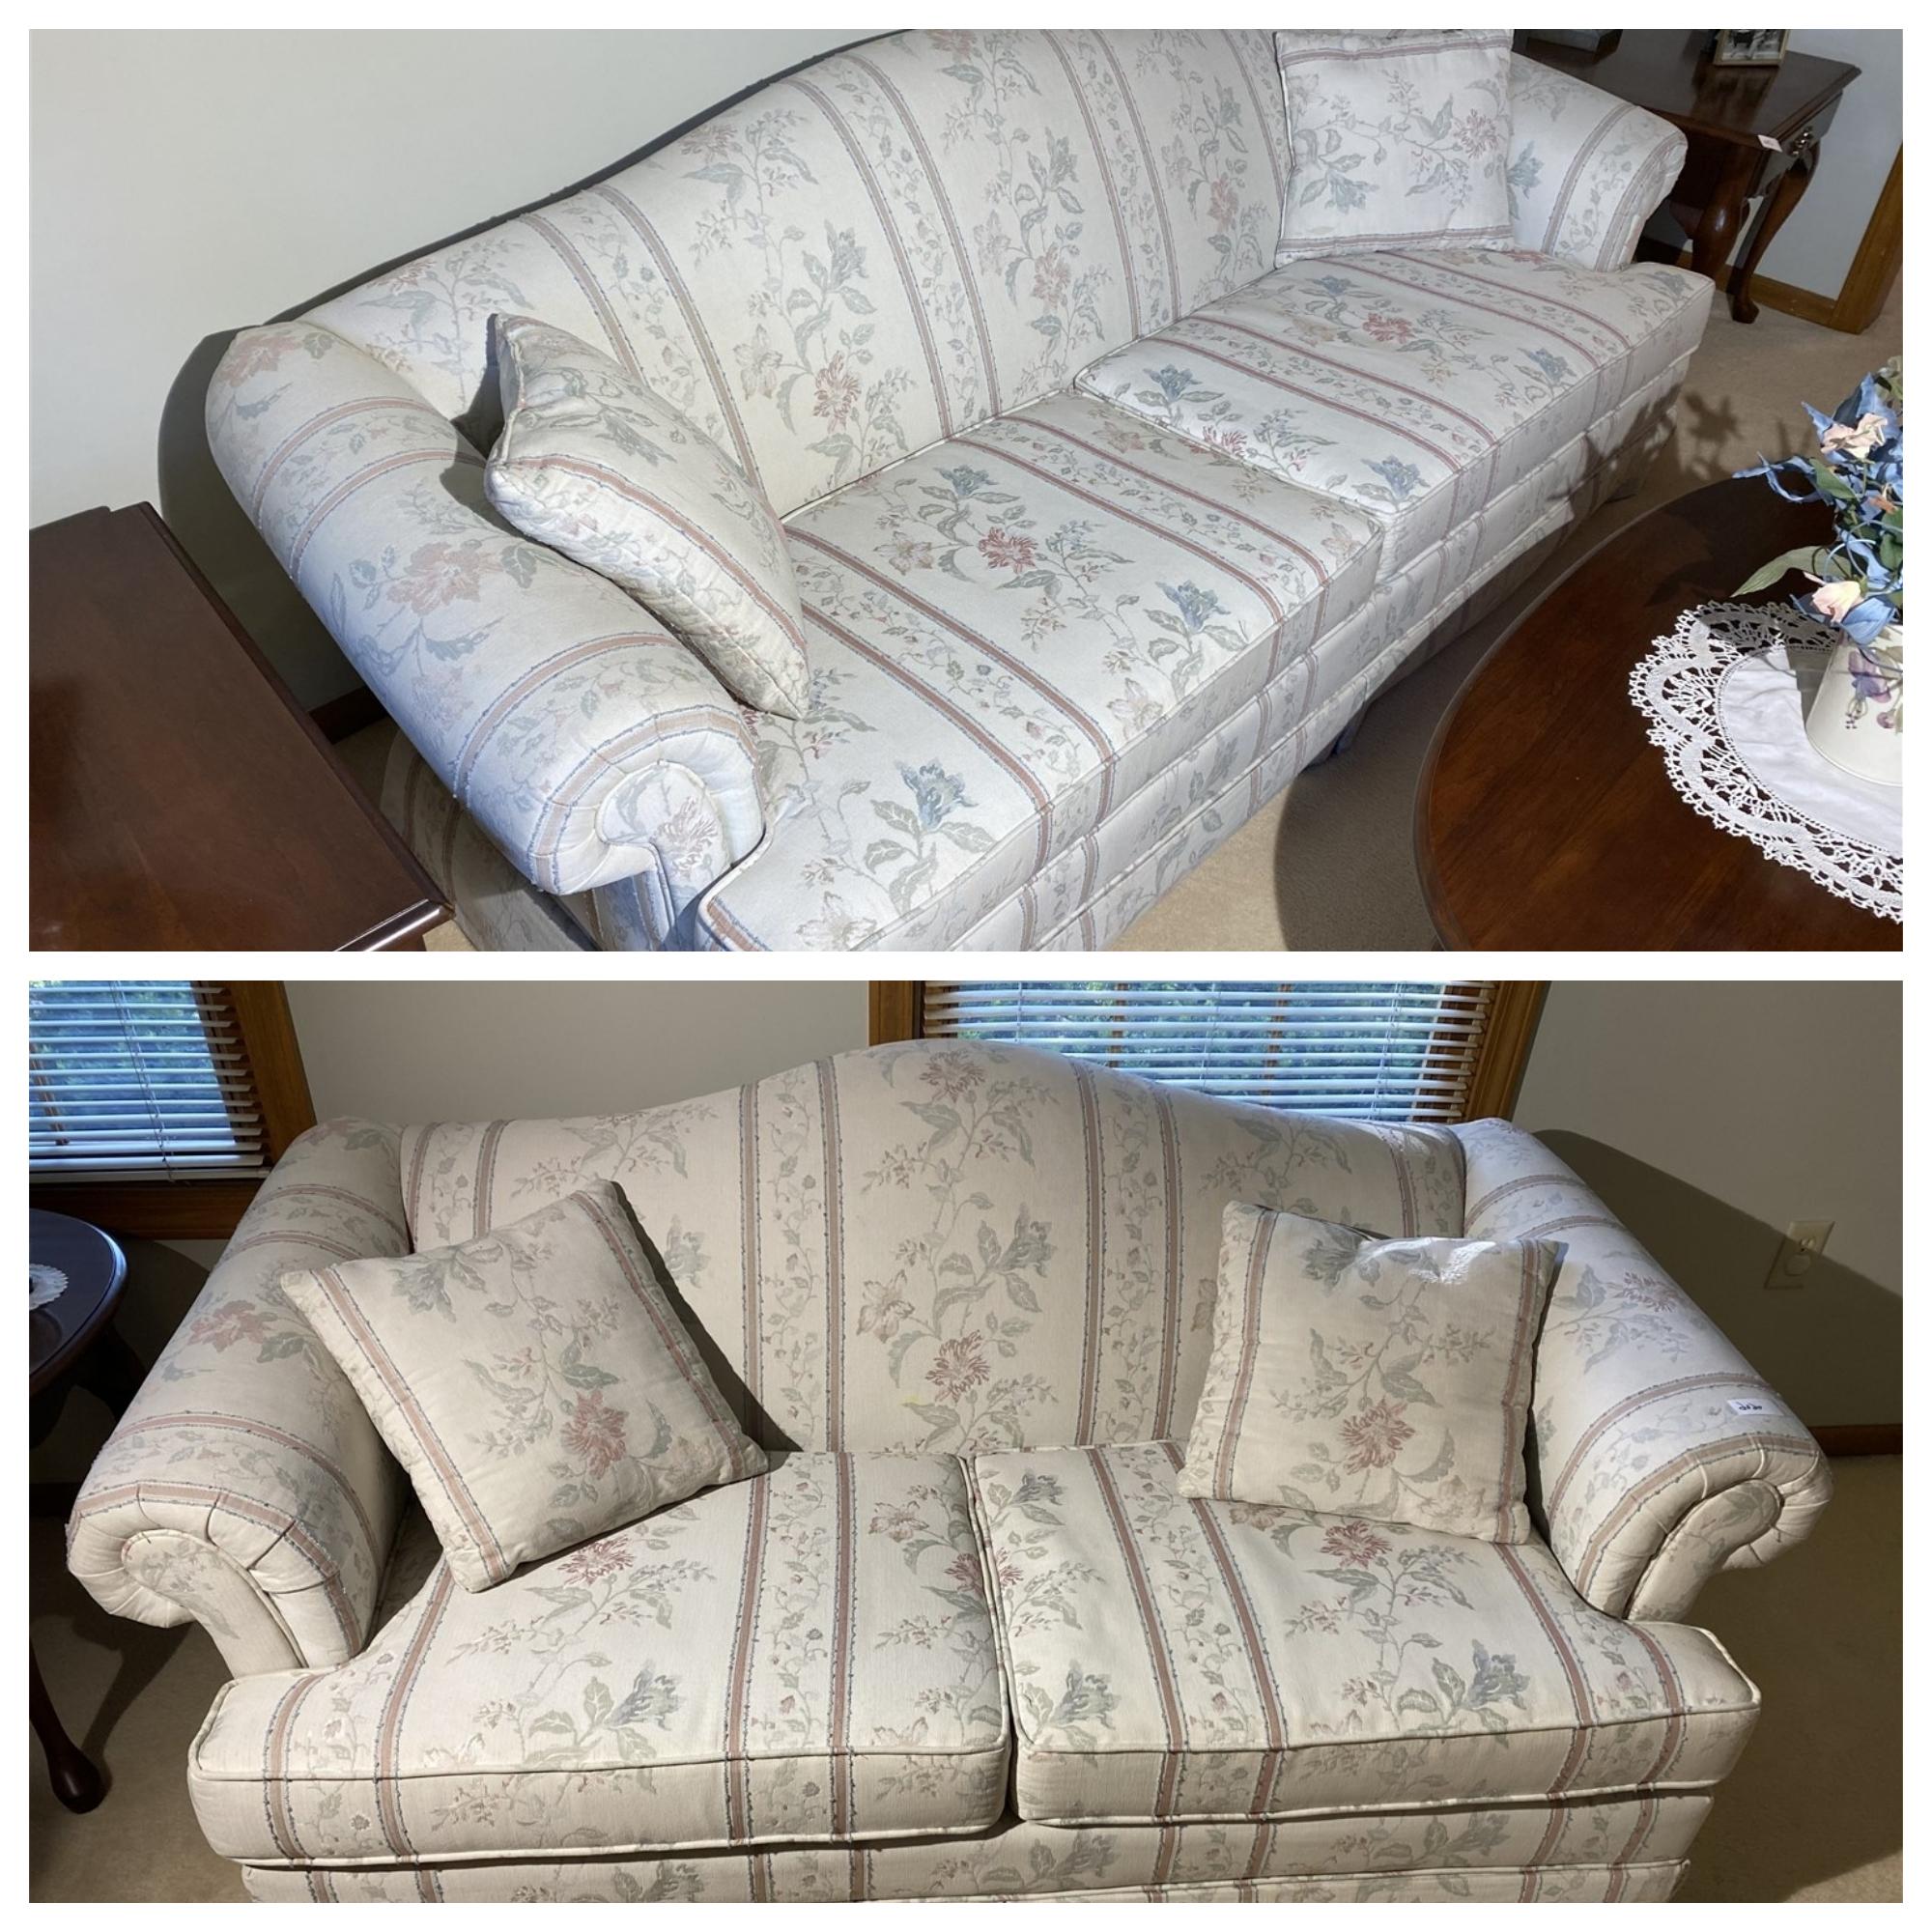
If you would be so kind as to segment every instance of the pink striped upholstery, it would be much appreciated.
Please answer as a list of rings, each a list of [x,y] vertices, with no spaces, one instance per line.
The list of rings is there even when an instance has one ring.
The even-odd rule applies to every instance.
[[[460,1239],[596,1179],[618,1180],[638,1208],[682,1295],[742,1385],[747,1428],[768,1447],[968,1450],[1028,1442],[1125,1441],[1186,1431],[1203,1375],[1223,1207],[1233,1197],[1300,1208],[1392,1234],[1459,1233],[1461,1177],[1454,1136],[1438,1130],[1278,1116],[1158,1088],[1033,1051],[932,1042],[853,1053],[728,1093],[619,1119],[433,1124],[404,1131],[403,1169],[412,1235],[419,1248]]]
[[[313,1127],[291,1145],[242,1218],[221,1260],[89,1472],[69,1522],[70,1569],[106,1609],[153,1625],[204,1622],[237,1674],[342,1662],[365,1646],[406,1488],[353,1387],[278,1287],[285,1269],[409,1251],[393,1128],[347,1119]]]
[[[1281,1898],[1320,1901],[1634,1899],[1666,1897],[1711,1802],[1704,1795],[1669,1795],[1545,1805],[1472,1806],[1362,1818],[1347,1814],[1240,1826],[1200,1823],[1068,1828],[1008,1820],[975,1837],[882,1842],[854,1855],[840,1846],[503,1861],[434,1861],[412,1868],[248,1866],[244,1875],[252,1897],[274,1902],[655,1901],[741,1903],[985,1898]]]
[[[1221,1266],[1213,1309],[1213,1349],[1179,1487],[1184,1496],[1307,1508],[1506,1544],[1531,1540],[1523,1460],[1536,1337],[1560,1250],[1550,1241],[1489,1242],[1450,1237],[1373,1239],[1349,1227],[1236,1203],[1225,1209]]]
[[[312,317],[370,352],[487,448],[499,419],[486,360],[488,317],[497,309],[531,314],[611,351],[730,453],[781,515],[925,444],[1066,385],[1082,363],[1252,278],[1269,265],[1278,225],[1285,152],[1280,88],[1264,32],[900,33],[827,59],[772,85],[594,187],[445,247],[321,305]]]
[[[803,927],[814,943],[949,946],[1265,688],[1296,674],[1315,640],[1362,607],[1375,582],[1381,535],[1373,517],[1139,421],[1072,389],[935,446],[795,516],[788,529],[826,713],[799,724],[765,716],[753,721],[776,830],[769,847],[701,903],[703,928],[730,946],[781,947]],[[835,733],[843,784],[865,784],[876,805],[830,820],[808,806]],[[808,916],[835,897],[845,910],[845,931]]]
[[[439,1561],[355,1661],[333,1670],[252,1676],[224,1690],[194,1747],[188,1779],[202,1828],[218,1853],[263,1864],[472,1856],[516,1857],[972,1833],[993,1824],[1003,1806],[1008,1752],[1005,1708],[960,1465],[951,1457],[795,1455],[760,1477],[705,1492],[477,1595],[462,1590]]]
[[[489,1590],[523,1565],[671,1505],[709,1486],[761,1473],[764,1454],[743,1435],[640,1245],[621,1190],[600,1181],[453,1244],[398,1258],[355,1261],[285,1273],[281,1287],[351,1380],[437,1528],[455,1577],[469,1591]]]
[[[796,717],[810,708],[809,684],[795,584],[782,532],[766,502],[726,454],[652,390],[636,370],[563,330],[526,318],[497,316],[493,324],[505,422],[485,469],[489,501],[519,530],[615,582],[669,626],[744,703]]]
[[[1374,516],[1384,530],[1378,575],[1391,580],[1429,547],[1461,528],[1696,346],[1708,312],[1708,284],[1686,271],[1659,266],[1605,273],[1518,248],[1397,251],[1293,264],[1091,366],[1079,379],[1081,388],[1164,430],[1198,440],[1282,479],[1321,491]]]
[[[467,929],[485,945],[753,950],[951,947],[998,924],[1028,945],[1092,943],[1239,818],[1230,783],[1260,798],[1312,760],[1471,591],[1467,552],[1527,546],[1645,457],[1677,363],[1584,357],[1553,372],[1546,303],[1505,290],[1502,308],[1528,311],[1527,340],[1508,342],[1497,418],[1395,403],[1387,367],[1350,378],[1396,446],[1359,447],[1351,430],[1310,474],[1268,459],[1264,420],[1168,425],[1215,448],[1213,496],[1257,468],[1325,498],[1325,582],[1314,596],[1245,591],[1283,604],[1270,637],[1243,611],[1203,648],[1213,585],[1122,516],[1104,465],[1025,484],[1023,512],[953,550],[1005,579],[994,611],[910,615],[872,580],[836,584],[795,640],[787,598],[753,594],[685,528],[668,548],[779,648],[761,665],[713,650],[726,682],[615,586],[691,587],[666,557],[565,540],[560,518],[522,542],[485,503],[479,464],[502,426],[491,319],[525,314],[605,354],[716,445],[761,522],[796,518],[795,564],[823,537],[890,581],[925,567],[889,561],[899,541],[839,499],[916,462],[938,473],[980,467],[987,440],[1028,436],[1094,364],[1168,348],[1204,312],[1267,285],[1291,166],[1280,77],[1266,32],[1184,29],[906,32],[865,43],[773,82],[585,189],[429,251],[282,324],[238,335],[209,385],[208,435],[221,472],[348,658],[396,719],[442,794],[404,809],[426,865],[454,878]],[[1519,61],[1508,93],[1527,133],[1509,153],[1513,238],[1548,269],[1618,270],[1673,172],[1682,138],[1652,117]],[[1355,627],[1364,568],[1386,589],[1427,565],[1428,604]],[[1195,822],[1148,851],[1143,828],[1179,789]],[[1670,336],[1680,359],[1696,335],[1689,300]],[[1253,509],[1296,502],[1252,474]],[[1296,342],[1317,349],[1329,325],[1296,316]],[[1141,861],[1099,869],[1101,841]],[[768,708],[748,723],[724,687]],[[693,637],[701,598],[671,615]]]
[[[1257,1112],[1016,1049],[932,1042],[851,1053],[735,1091],[633,1115],[392,1129],[342,1122],[304,1137],[284,1160],[81,1493],[71,1562],[103,1605],[153,1622],[205,1621],[237,1672],[192,1747],[190,1788],[205,1832],[263,1897],[858,1899],[864,1897],[1648,1898],[1667,1896],[1707,1803],[1750,1730],[1756,1697],[1713,1637],[1669,1622],[1719,1562],[1760,1562],[1804,1534],[1828,1492],[1816,1450],[1789,1415],[1740,1414],[1769,1393],[1606,1212],[1533,1138],[1500,1122],[1444,1132]],[[427,1517],[397,1519],[400,1483],[353,1387],[277,1283],[290,1266],[348,1276],[373,1257],[467,1241],[600,1182],[623,1189],[717,1385],[775,1464],[521,1568],[486,1593],[463,1589]],[[1462,1234],[1466,1197],[1473,1237],[1561,1243],[1568,1253],[1536,1350],[1531,1519],[1554,1540],[1501,1544],[1300,1509],[1183,1497],[1176,1477],[1203,1381],[1225,1207],[1239,1200],[1395,1235]]]
[[[1469,1234],[1491,1239],[1536,1237],[1563,1244],[1540,1345],[1533,1418],[1539,1473],[1539,1524],[1583,1598],[1610,1614],[1665,1618],[1685,1615],[1704,1581],[1719,1569],[1754,1567],[1804,1537],[1833,1492],[1830,1463],[1799,1418],[1607,1208],[1540,1142],[1504,1122],[1480,1122],[1456,1130],[1469,1155]]]
[[[974,1504],[990,1554],[1000,1635],[1014,1700],[1016,1812],[1041,1824],[1286,1819],[1305,1811],[1395,1808],[1432,1795],[1542,1804],[1604,1793],[1708,1787],[1727,1774],[1755,1723],[1757,1694],[1710,1635],[1685,1627],[1625,1625],[1585,1605],[1543,1547],[1499,1545],[1288,1508],[1189,1500],[1176,1487],[1179,1449],[1172,1443],[983,1454],[973,1463]]]

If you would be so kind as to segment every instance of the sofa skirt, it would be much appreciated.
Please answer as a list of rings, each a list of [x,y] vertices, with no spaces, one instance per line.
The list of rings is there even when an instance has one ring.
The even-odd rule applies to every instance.
[[[1310,1816],[1259,1825],[1222,1823],[1062,1828],[1008,1819],[985,1835],[835,1847],[819,1846],[565,1861],[454,1861],[408,1865],[243,1866],[250,1895],[273,1902],[776,1902],[1131,1896],[1181,1899],[1662,1899],[1670,1895],[1712,1802],[1706,1794],[1651,1794],[1581,1802]]]
[[[1103,947],[1323,753],[1382,690],[1505,599],[1545,562],[1561,538],[1615,493],[1634,485],[1671,436],[1673,410],[1690,358],[1688,351],[1378,589],[1358,611],[1287,664],[1271,683],[1188,753],[1120,802],[1109,817],[966,931],[956,945],[969,950],[1074,950]],[[526,883],[445,791],[399,732],[389,752],[383,809],[453,904],[460,928],[480,950],[646,950],[654,943],[628,881],[559,900]]]

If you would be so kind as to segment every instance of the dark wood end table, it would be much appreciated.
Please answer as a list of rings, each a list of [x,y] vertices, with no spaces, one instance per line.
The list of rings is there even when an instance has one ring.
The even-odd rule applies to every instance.
[[[1719,66],[1710,61],[1710,30],[1625,30],[1599,55],[1551,43],[1525,30],[1514,38],[1517,51],[1662,116],[1686,133],[1690,152],[1668,202],[1672,213],[1691,239],[1691,268],[1716,281],[1739,241],[1748,200],[1763,195],[1758,218],[1728,283],[1731,312],[1739,323],[1751,324],[1758,312],[1749,285],[1767,247],[1801,201],[1816,169],[1824,137],[1844,93],[1861,71],[1849,64],[1790,51],[1777,66]]]
[[[30,1440],[38,1443],[53,1426],[69,1388],[77,1383],[96,1393],[118,1418],[137,1393],[146,1370],[111,1324],[128,1273],[124,1253],[112,1237],[91,1224],[57,1212],[30,1208],[28,1249],[31,1263],[58,1269],[67,1281],[62,1293],[46,1306],[30,1310]],[[30,1721],[43,1750],[54,1794],[71,1811],[89,1811],[100,1803],[105,1787],[99,1771],[68,1735],[49,1695],[30,1645]]]
[[[421,950],[423,933],[448,915],[438,890],[149,504],[87,511],[30,532],[30,944],[37,950]]]
[[[1515,622],[1465,682],[1438,727],[1420,775],[1414,825],[1418,869],[1436,932],[1448,948],[1514,950],[1898,950],[1903,928],[1852,904],[1704,818],[1676,791],[1626,685],[1634,663],[1694,604],[1734,597],[1737,585],[1771,556],[1828,535],[1824,506],[1784,501],[1760,479],[1726,479],[1696,490],[1637,519],[1601,543]],[[1745,602],[1777,602],[1803,583],[1794,576]]]

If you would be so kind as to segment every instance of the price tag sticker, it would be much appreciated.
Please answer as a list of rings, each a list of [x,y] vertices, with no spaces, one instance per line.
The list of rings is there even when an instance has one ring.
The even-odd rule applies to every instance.
[[[1773,1405],[1765,1400],[1751,1398],[1749,1399],[1730,1399],[1728,1406],[1733,1411],[1742,1415],[1769,1415],[1776,1412]]]

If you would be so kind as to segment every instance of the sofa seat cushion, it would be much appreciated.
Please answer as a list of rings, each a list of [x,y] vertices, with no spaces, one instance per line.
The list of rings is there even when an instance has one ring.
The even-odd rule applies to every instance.
[[[952,438],[787,520],[813,670],[813,710],[799,723],[768,715],[753,720],[771,826],[767,845],[704,903],[713,933],[738,946],[946,945],[1243,703],[1373,590],[1380,526],[1361,511],[1206,449],[1070,390]]]
[[[1378,566],[1389,579],[1696,344],[1708,310],[1710,283],[1667,266],[1603,272],[1525,250],[1465,249],[1381,253],[1293,263],[1093,364],[1077,380],[1081,389],[1257,467],[1371,512],[1387,527]]]
[[[1756,1692],[1709,1634],[1690,1628],[1622,1623],[1585,1605],[1543,1545],[1502,1546],[1281,1507],[1188,1500],[1176,1488],[1178,1444],[982,1454],[972,1463],[976,1509],[986,1545],[1014,1721],[1017,1815],[1040,1823],[1283,1819],[1313,1812],[1500,1801],[1537,1803],[1639,1790],[1683,1790],[1715,1784],[1735,1761],[1755,1718]]]
[[[842,1841],[982,1832],[1001,1815],[1008,1759],[1005,1704],[961,1464],[950,1457],[797,1453],[776,1457],[769,1475],[707,1492],[520,1574],[483,1595],[459,1589],[444,1564],[404,1553],[420,1585],[355,1660],[326,1672],[270,1672],[226,1686],[190,1753],[190,1788],[202,1826],[216,1852],[256,1862],[353,1861]]]

